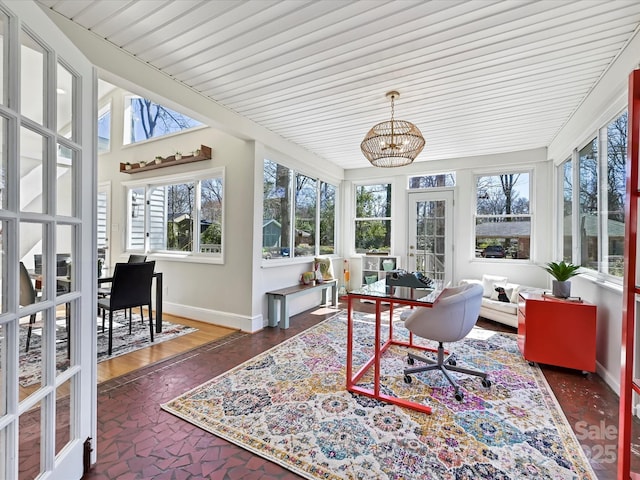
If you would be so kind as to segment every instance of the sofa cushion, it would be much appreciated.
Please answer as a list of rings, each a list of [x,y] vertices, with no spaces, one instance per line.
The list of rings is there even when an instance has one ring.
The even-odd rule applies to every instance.
[[[509,314],[517,315],[517,305],[513,303],[502,302],[498,300],[494,300],[487,298],[482,298],[482,305],[488,308]]]
[[[495,289],[494,285],[505,286],[507,282],[507,277],[498,276],[490,275],[483,275],[482,282],[484,290],[483,297],[490,298]]]
[[[500,301],[504,303],[509,303],[512,301],[512,297],[514,288],[512,287],[507,287],[506,285],[494,284],[494,288],[492,293],[490,297],[491,300],[496,300]],[[500,298],[500,291],[503,291],[506,297],[503,299]]]

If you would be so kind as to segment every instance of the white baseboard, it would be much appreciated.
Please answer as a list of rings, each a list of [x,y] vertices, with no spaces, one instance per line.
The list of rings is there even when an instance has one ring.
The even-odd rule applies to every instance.
[[[168,302],[163,302],[163,312],[211,324],[237,329],[246,332],[253,333],[263,328],[263,316],[259,315],[252,317],[243,316],[238,314],[207,309]]]

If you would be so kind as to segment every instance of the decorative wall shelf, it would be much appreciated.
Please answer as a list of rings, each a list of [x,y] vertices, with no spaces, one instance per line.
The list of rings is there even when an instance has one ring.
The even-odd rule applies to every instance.
[[[167,167],[208,160],[212,158],[212,148],[201,144],[199,155],[183,155],[181,159],[177,160],[174,155],[164,158],[161,163],[155,163],[155,160],[151,160],[142,167],[139,162],[131,164],[131,168],[127,169],[125,163],[120,162],[120,172],[129,174],[152,170]]]

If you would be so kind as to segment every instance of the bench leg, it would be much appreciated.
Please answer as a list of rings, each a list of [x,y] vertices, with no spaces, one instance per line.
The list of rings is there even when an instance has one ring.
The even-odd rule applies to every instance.
[[[339,306],[338,305],[338,289],[337,282],[335,282],[332,286],[332,305],[335,307]]]
[[[281,329],[289,329],[289,311],[288,307],[287,296],[283,296],[280,300],[280,318],[279,325]]]
[[[278,320],[276,317],[276,311],[275,307],[276,297],[273,295],[267,295],[268,299],[268,325],[271,327],[276,327],[278,324]]]

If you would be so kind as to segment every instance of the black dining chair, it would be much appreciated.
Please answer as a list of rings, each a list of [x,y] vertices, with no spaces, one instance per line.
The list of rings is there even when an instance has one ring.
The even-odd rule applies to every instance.
[[[147,255],[131,254],[128,259],[128,263],[139,263],[146,262]],[[97,292],[99,297],[104,297],[109,296],[111,291],[111,286],[107,287],[98,287]],[[131,317],[131,309],[129,309],[129,314]],[[142,308],[141,310],[141,316],[142,314]]]
[[[151,290],[155,261],[139,263],[117,263],[115,266],[110,296],[98,299],[98,307],[103,311],[103,329],[105,318],[105,311],[109,311],[108,355],[112,355],[113,335],[113,311],[124,310],[126,316],[126,310],[135,307],[141,307],[141,313],[144,321],[143,305],[148,308],[151,343],[154,341],[154,330],[151,300],[152,294]],[[132,319],[130,314],[129,323],[129,333],[131,333]]]

